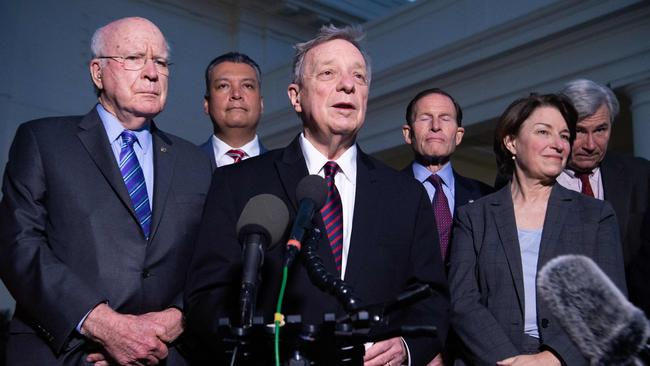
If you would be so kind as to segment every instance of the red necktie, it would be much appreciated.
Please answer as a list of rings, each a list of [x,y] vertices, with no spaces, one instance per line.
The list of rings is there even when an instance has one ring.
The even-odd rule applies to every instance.
[[[246,155],[246,154],[243,150],[237,149],[232,149],[225,153],[227,155],[233,159],[233,163],[239,163]]]
[[[582,184],[581,193],[591,197],[595,197],[589,180],[589,176],[591,175],[591,171],[586,172],[582,173],[577,173],[575,174],[580,180]]]
[[[335,261],[338,272],[340,273],[342,269],[343,228],[343,218],[341,198],[335,184],[334,178],[340,167],[334,161],[328,161],[324,166],[325,179],[328,185],[328,196],[325,204],[320,210]]]
[[[443,191],[441,178],[437,175],[433,174],[426,179],[435,187],[435,192],[432,203],[434,213],[439,236],[440,248],[443,261],[445,261],[450,238],[453,219],[449,207],[447,198]]]

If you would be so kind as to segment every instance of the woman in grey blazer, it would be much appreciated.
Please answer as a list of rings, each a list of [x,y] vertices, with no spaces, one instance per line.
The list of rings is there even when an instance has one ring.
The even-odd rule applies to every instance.
[[[459,209],[456,218],[451,249],[449,278],[452,306],[452,324],[463,343],[460,364],[493,365],[586,365],[587,361],[572,342],[536,291],[535,284],[537,271],[550,259],[563,254],[581,254],[592,258],[624,292],[625,290],[622,253],[615,214],[609,204],[563,188],[555,180],[565,166],[575,134],[577,114],[570,102],[560,95],[534,95],[512,102],[501,117],[495,131],[494,147],[500,171],[512,177],[511,183],[496,192]]]

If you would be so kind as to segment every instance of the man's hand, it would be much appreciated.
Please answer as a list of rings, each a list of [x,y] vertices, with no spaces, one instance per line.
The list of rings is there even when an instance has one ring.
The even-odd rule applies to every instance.
[[[140,315],[138,317],[154,322],[164,327],[164,333],[158,337],[165,343],[170,343],[177,339],[182,333],[184,329],[183,328],[182,312],[176,308],[170,308],[157,312],[152,312]]]
[[[561,363],[557,357],[552,353],[548,351],[544,351],[539,353],[531,355],[520,355],[508,358],[497,362],[497,366],[560,366]]]
[[[404,343],[400,337],[396,337],[373,344],[366,352],[364,358],[364,366],[382,366],[386,365],[391,366],[397,366],[402,365],[407,358],[407,354]]]
[[[103,346],[109,357],[120,365],[156,365],[161,360],[167,357],[168,351],[167,347],[159,338],[168,337],[167,328],[142,316],[137,316],[120,314],[112,310],[105,304],[100,304],[91,311],[81,327],[81,333],[85,336]]]

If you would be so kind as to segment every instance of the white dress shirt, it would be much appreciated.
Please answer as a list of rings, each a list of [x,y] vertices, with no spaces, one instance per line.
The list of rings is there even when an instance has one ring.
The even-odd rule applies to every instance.
[[[580,178],[576,177],[574,171],[569,169],[564,169],[560,175],[556,179],[557,182],[565,188],[579,192],[581,192],[582,188],[582,183]],[[596,167],[589,176],[589,181],[595,198],[600,200],[604,200],[604,192],[602,182],[602,176],[599,167]]]
[[[212,137],[212,144],[214,152],[216,164],[218,168],[219,167],[231,164],[234,162],[233,158],[225,154],[230,150],[235,149],[245,151],[245,156],[241,159],[244,160],[253,157],[258,156],[260,152],[259,141],[258,137],[256,134],[252,140],[241,147],[237,148],[232,147],[223,141],[213,134]]]
[[[346,270],[353,221],[356,187],[357,161],[357,149],[356,144],[349,148],[335,161],[340,168],[335,177],[335,184],[339,192],[342,201],[343,223],[343,244],[342,263],[341,278],[344,278]],[[315,174],[324,177],[324,166],[329,160],[322,154],[304,137],[304,133],[301,133],[299,140],[300,144],[309,174]]]

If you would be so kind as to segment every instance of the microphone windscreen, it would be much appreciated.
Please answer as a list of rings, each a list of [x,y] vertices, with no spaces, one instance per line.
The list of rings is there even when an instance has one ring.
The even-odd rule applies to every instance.
[[[243,209],[236,226],[238,235],[241,239],[243,235],[253,233],[262,234],[267,236],[271,245],[278,242],[282,237],[289,223],[289,213],[286,205],[281,199],[274,195],[270,194],[260,194],[251,198],[247,203]]]
[[[622,365],[631,363],[647,341],[650,330],[643,312],[630,303],[616,286],[589,257],[577,255],[564,255],[549,261],[539,272],[537,285],[539,293],[546,302],[554,316],[558,319],[563,328],[584,356],[589,359],[591,365]]]
[[[327,198],[328,188],[325,179],[317,175],[307,175],[298,184],[296,190],[296,197],[298,202],[302,201],[305,198],[311,199],[315,204],[315,208],[318,210],[324,205]]]

